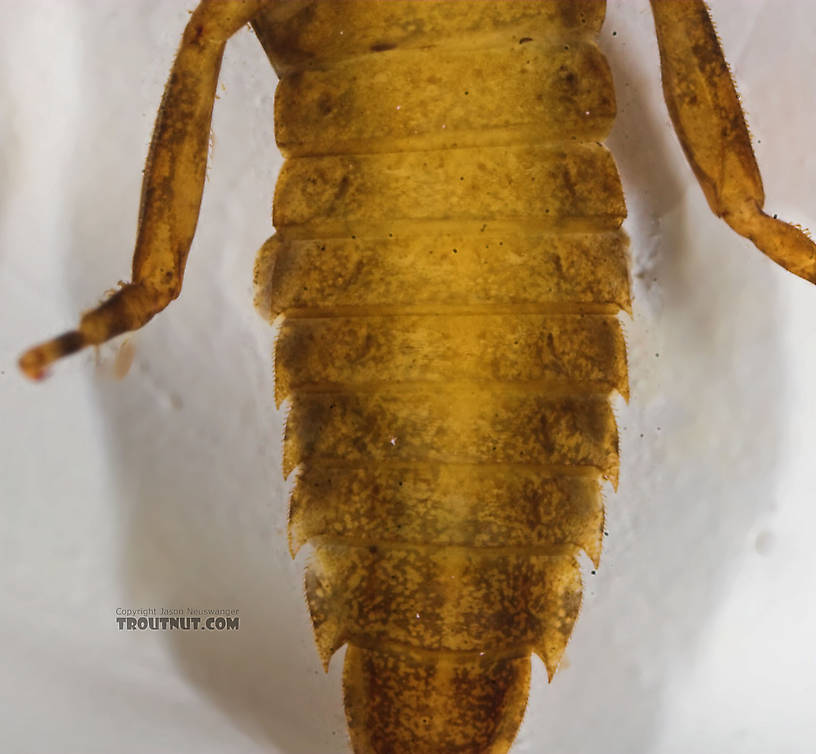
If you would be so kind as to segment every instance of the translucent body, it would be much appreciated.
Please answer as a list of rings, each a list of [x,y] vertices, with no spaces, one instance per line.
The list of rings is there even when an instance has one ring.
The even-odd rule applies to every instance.
[[[357,752],[506,752],[526,707],[530,654],[536,651],[554,673],[580,607],[581,587],[576,555],[582,547],[597,560],[603,535],[599,483],[617,477],[617,433],[608,398],[613,389],[626,393],[625,349],[616,312],[629,304],[623,193],[612,158],[601,145],[615,116],[611,73],[594,43],[603,17],[603,3],[390,3],[311,6],[313,13],[259,25],[259,34],[281,78],[276,99],[276,135],[286,159],[277,184],[273,218],[278,233],[262,250],[257,268],[258,304],[272,318],[284,314],[276,355],[277,399],[292,401],[285,435],[284,472],[299,468],[290,518],[293,549],[310,540],[316,550],[307,567],[307,596],[323,661],[348,642],[343,685],[353,744]]]

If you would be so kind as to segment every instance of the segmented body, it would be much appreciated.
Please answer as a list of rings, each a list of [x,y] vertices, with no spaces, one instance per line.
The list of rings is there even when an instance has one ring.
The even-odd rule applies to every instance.
[[[545,0],[519,3],[456,2],[302,3],[274,5],[255,21],[256,30],[281,78],[276,98],[276,136],[286,158],[274,196],[275,235],[261,251],[257,266],[258,304],[269,318],[284,317],[276,349],[277,400],[291,400],[284,442],[284,473],[300,468],[291,502],[290,532],[293,551],[309,540],[316,550],[307,568],[307,596],[323,663],[348,642],[344,675],[346,708],[355,752],[507,752],[526,706],[531,652],[555,672],[582,601],[578,551],[599,559],[603,521],[601,479],[617,480],[617,433],[608,398],[614,390],[626,395],[625,349],[617,314],[629,306],[624,200],[614,161],[602,145],[615,111],[611,75],[596,42],[606,4],[598,0]]]

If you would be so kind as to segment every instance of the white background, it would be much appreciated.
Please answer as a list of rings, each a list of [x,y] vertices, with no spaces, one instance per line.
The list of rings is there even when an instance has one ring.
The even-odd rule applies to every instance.
[[[181,299],[130,341],[136,360],[124,381],[113,379],[120,342],[62,363],[44,384],[28,384],[16,373],[15,358],[25,346],[74,326],[80,313],[129,272],[143,161],[161,93],[191,0],[0,0],[0,322],[0,585],[0,752],[18,753],[173,752],[332,754],[347,752],[337,656],[326,679],[319,667],[301,590],[301,562],[290,562],[285,541],[285,488],[278,466],[282,418],[272,405],[271,330],[251,309],[251,272],[256,250],[271,232],[271,197],[279,162],[272,136],[274,75],[252,33],[242,30],[228,47],[215,116],[215,143],[199,226]],[[683,159],[660,96],[657,53],[647,0],[612,0],[602,41],[616,75],[620,117],[610,141],[627,190],[634,261],[635,318],[628,322],[632,400],[618,406],[623,464],[619,493],[608,495],[608,534],[599,574],[585,573],[585,604],[563,666],[550,687],[537,660],[530,708],[513,754],[812,753],[816,736],[816,588],[814,452],[816,448],[816,289],[777,268],[710,214]],[[711,0],[712,9],[747,109],[772,213],[815,227],[816,161],[814,157],[816,6],[809,0]],[[127,633],[115,628],[117,607],[238,607],[242,622],[238,633]]]

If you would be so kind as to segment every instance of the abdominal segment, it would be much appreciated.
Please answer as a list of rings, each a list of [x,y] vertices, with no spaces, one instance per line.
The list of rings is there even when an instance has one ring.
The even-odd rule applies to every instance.
[[[615,115],[610,72],[594,41],[604,13],[602,2],[419,2],[299,3],[300,26],[255,27],[281,75],[276,104],[276,134],[286,157],[273,203],[277,234],[262,248],[256,269],[257,303],[267,317],[282,319],[276,348],[276,400],[288,404],[283,471],[296,473],[289,520],[292,552],[309,543],[314,550],[307,568],[306,593],[323,662],[347,643],[344,678],[347,713],[355,752],[497,754],[508,751],[526,705],[530,653],[539,655],[553,675],[581,606],[581,581],[576,556],[582,549],[597,563],[604,524],[599,484],[618,479],[617,429],[608,398],[614,391],[627,396],[625,346],[616,314],[630,307],[623,195],[613,159],[601,144]]]

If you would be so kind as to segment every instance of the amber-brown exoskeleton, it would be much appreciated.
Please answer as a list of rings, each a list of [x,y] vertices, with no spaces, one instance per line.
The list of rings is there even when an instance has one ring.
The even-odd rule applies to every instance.
[[[307,572],[307,594],[323,662],[346,643],[345,702],[356,752],[503,752],[509,749],[525,707],[531,653],[537,653],[554,673],[580,606],[581,584],[575,556],[581,548],[598,561],[603,514],[599,492],[601,478],[617,479],[617,432],[608,401],[610,391],[626,392],[625,354],[616,314],[629,306],[623,195],[612,158],[602,146],[615,112],[611,76],[595,43],[605,6],[596,0],[522,2],[331,2],[210,0],[190,20],[164,99],[148,164],[132,283],[83,319],[79,329],[26,353],[21,366],[35,377],[55,358],[143,324],[178,294],[203,186],[212,102],[223,44],[235,30],[250,20],[281,78],[276,107],[276,134],[287,160],[276,191],[274,219],[278,232],[263,248],[257,265],[258,303],[266,317],[284,316],[276,359],[278,399],[292,402],[285,442],[285,472],[300,469],[290,511],[292,550],[310,540],[317,550]],[[666,98],[683,146],[714,212],[785,267],[812,281],[816,272],[813,245],[800,231],[762,214],[762,187],[736,95],[702,2],[653,1],[662,57]]]

